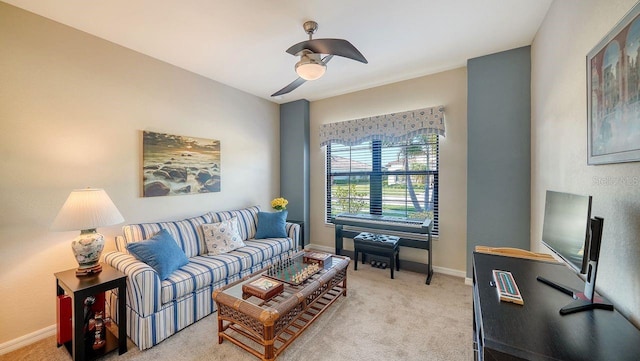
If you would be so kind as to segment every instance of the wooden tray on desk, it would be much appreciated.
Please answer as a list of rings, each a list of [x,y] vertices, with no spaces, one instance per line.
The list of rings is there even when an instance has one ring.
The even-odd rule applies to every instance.
[[[475,246],[475,252],[511,257],[529,259],[535,260],[546,261],[555,263],[559,263],[552,255],[548,254],[541,253],[537,253],[529,251],[516,248],[504,247],[497,247],[479,246]]]

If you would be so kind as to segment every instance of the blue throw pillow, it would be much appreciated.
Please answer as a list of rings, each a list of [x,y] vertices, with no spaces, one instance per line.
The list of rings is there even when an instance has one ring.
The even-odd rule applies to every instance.
[[[258,212],[257,230],[255,235],[255,239],[274,238],[287,238],[286,227],[286,220],[288,212],[286,210],[279,212]]]
[[[166,229],[162,229],[149,239],[142,241],[127,244],[127,250],[136,258],[152,267],[158,273],[161,280],[165,280],[172,273],[189,262],[184,252],[177,244],[173,237],[169,233]]]

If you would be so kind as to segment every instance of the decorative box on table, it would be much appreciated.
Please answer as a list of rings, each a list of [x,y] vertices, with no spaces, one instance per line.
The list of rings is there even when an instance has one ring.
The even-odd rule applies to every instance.
[[[325,269],[330,268],[331,264],[331,259],[332,255],[328,253],[320,252],[306,252],[303,257],[303,263],[317,263],[320,267]]]
[[[244,299],[254,296],[264,300],[267,300],[277,295],[283,291],[284,287],[283,283],[270,278],[265,277],[261,277],[256,280],[247,283],[242,286],[243,296]]]

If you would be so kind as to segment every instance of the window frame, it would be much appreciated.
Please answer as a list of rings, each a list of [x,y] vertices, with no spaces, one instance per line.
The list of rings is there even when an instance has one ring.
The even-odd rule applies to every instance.
[[[325,222],[331,225],[332,211],[332,177],[360,177],[365,176],[369,177],[370,190],[368,196],[369,210],[368,214],[378,215],[382,214],[384,201],[383,186],[383,180],[391,176],[418,176],[433,177],[433,187],[427,188],[433,191],[433,225],[432,234],[436,237],[439,233],[439,163],[440,141],[438,134],[433,134],[434,141],[419,144],[407,142],[403,142],[403,145],[395,144],[387,147],[379,140],[372,140],[370,145],[371,149],[371,171],[343,171],[331,172],[332,143],[326,144],[325,151]],[[383,170],[382,163],[382,149],[401,146],[409,146],[411,145],[422,145],[435,146],[435,169],[417,170]],[[411,199],[406,192],[404,203],[412,203]],[[359,145],[352,146],[340,145],[350,149]],[[350,164],[353,160],[351,154],[349,158]]]

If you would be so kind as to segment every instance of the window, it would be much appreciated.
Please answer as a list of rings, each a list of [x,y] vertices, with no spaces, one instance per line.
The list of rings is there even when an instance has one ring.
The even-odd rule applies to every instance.
[[[438,185],[439,139],[437,134],[416,135],[409,141],[394,143],[378,140],[373,140],[350,146],[332,142],[327,144],[326,151],[327,180],[326,219],[330,223],[331,217],[344,212],[402,217],[422,220],[426,218],[433,219],[433,234],[438,235]]]

